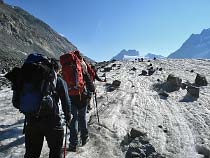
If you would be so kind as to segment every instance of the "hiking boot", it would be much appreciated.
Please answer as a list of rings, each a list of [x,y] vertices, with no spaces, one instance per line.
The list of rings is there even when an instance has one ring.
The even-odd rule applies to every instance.
[[[82,139],[82,146],[83,146],[89,141],[89,137],[87,136],[86,138]]]
[[[74,145],[69,144],[69,148],[67,148],[67,151],[74,152],[78,151],[77,150],[77,146],[72,146]]]

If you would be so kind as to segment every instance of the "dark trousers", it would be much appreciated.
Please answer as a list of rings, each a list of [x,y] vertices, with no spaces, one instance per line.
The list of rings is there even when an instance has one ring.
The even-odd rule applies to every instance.
[[[40,156],[43,144],[44,138],[45,137],[48,144],[49,150],[50,148],[49,158],[61,158],[62,156],[62,147],[63,143],[64,131],[62,127],[61,126],[59,127],[54,126],[50,123],[47,121],[38,121],[36,122],[30,123],[26,125],[25,134],[25,144],[26,152],[24,158],[39,158]]]
[[[87,110],[87,106],[83,106],[82,108],[78,108],[76,105],[72,104],[71,108],[71,112],[73,116],[72,121],[71,119],[70,130],[70,136],[69,140],[71,145],[76,146],[78,145],[78,130],[80,130],[80,134],[81,134],[80,136],[82,140],[87,138],[88,136],[87,122],[86,117]]]

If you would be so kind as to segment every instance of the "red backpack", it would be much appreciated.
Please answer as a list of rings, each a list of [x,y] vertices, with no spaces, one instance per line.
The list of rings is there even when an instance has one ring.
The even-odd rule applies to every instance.
[[[91,81],[94,81],[95,77],[95,71],[92,69],[90,64],[89,64],[84,60],[87,67],[87,70],[90,77]],[[80,60],[82,57],[79,51],[75,51],[73,52]]]
[[[79,95],[83,92],[85,84],[83,78],[82,69],[80,59],[73,53],[75,52],[69,52],[61,56],[60,57],[60,62],[62,66],[62,75],[65,81],[67,82],[68,90],[70,96],[75,95]]]

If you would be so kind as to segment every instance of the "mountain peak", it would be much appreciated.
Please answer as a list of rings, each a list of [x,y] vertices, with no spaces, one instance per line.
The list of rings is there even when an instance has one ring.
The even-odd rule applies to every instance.
[[[123,49],[123,50],[119,52],[121,53],[119,53],[110,60],[114,60],[112,59],[117,60],[122,60],[128,56],[132,57],[133,56],[139,56],[139,51],[138,51],[134,49],[128,49],[130,50]]]
[[[179,49],[168,56],[168,58],[210,58],[210,28],[206,29],[203,29],[200,34],[191,34],[191,35],[183,44]]]
[[[210,33],[210,28],[206,29],[203,29],[201,33],[201,35],[209,35]]]

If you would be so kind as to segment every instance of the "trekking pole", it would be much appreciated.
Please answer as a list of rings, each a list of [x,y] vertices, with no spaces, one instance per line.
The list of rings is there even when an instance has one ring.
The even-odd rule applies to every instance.
[[[26,122],[26,116],[24,120],[24,125],[22,134],[25,134]]]
[[[100,125],[98,112],[97,101],[97,96],[95,91],[94,95],[95,93],[95,101],[96,109],[96,113],[98,121],[98,125],[99,123]]]
[[[105,90],[107,101],[108,103],[108,99],[107,88]],[[107,81],[106,74],[105,72],[104,74],[105,78],[104,81],[106,82]]]
[[[93,100],[93,106],[94,104],[95,106],[95,99],[93,97],[92,102]],[[96,107],[94,106],[94,112],[96,113]]]
[[[67,122],[66,124],[65,136],[64,147],[64,151],[63,158],[66,158],[66,153],[67,139],[67,130],[68,126],[67,128]]]

